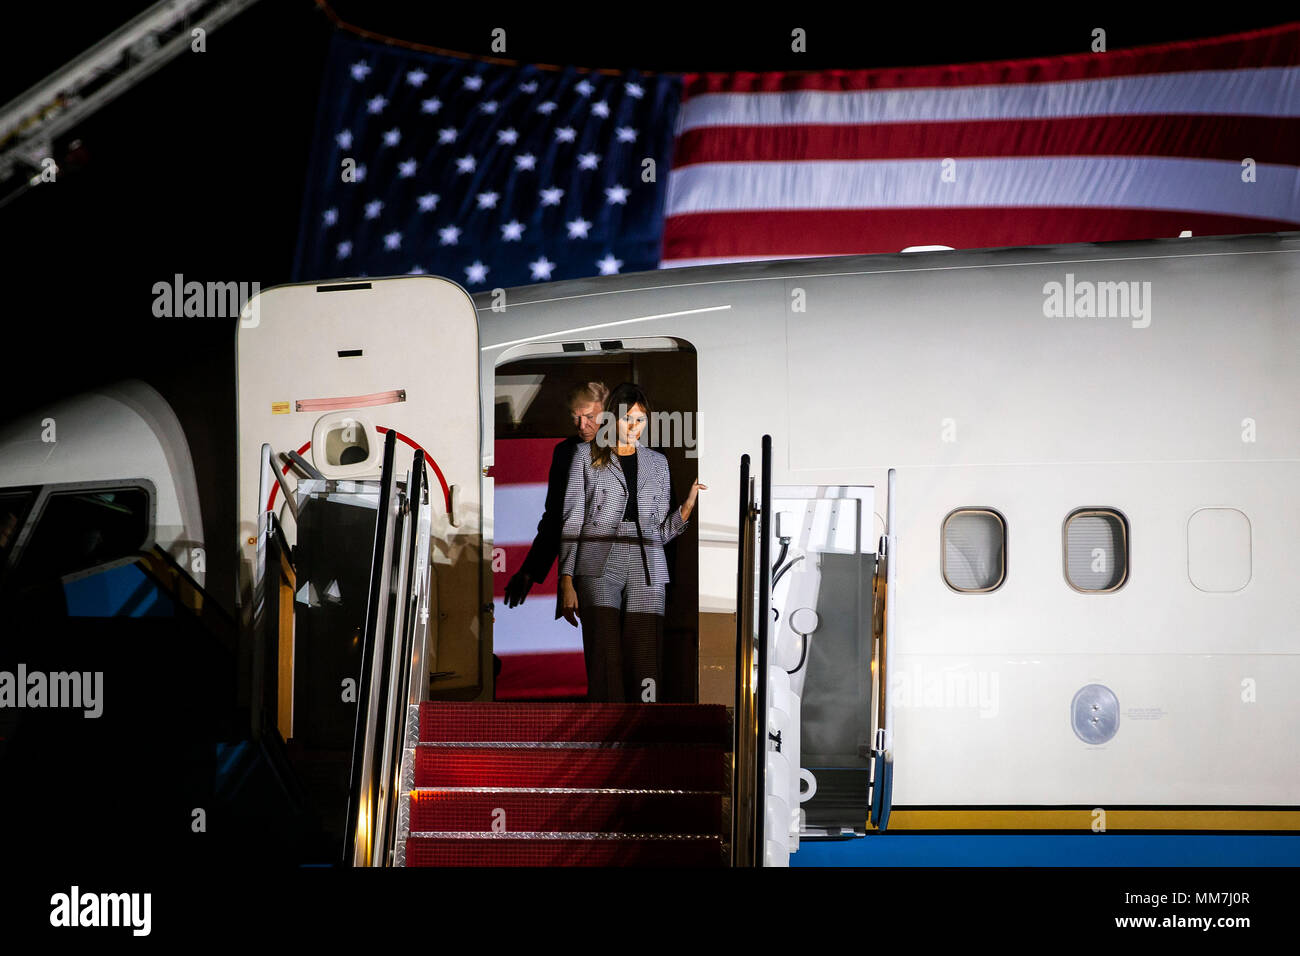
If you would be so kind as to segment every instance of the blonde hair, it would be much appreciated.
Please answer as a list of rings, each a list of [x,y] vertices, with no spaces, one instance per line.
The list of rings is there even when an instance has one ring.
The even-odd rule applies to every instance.
[[[603,405],[609,393],[609,388],[602,382],[596,380],[577,384],[569,390],[567,402],[567,406],[571,411],[575,405],[595,402]]]

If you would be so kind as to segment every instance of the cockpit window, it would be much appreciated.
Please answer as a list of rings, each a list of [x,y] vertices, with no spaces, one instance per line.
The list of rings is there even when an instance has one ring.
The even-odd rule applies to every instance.
[[[151,504],[149,492],[141,486],[90,488],[51,492],[46,499],[36,524],[17,559],[15,577],[23,584],[54,580],[136,556],[147,546],[151,537]]]

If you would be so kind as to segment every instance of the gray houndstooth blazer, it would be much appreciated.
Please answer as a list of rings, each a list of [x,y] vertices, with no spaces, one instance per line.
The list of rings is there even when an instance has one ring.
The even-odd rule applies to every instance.
[[[626,479],[616,453],[607,468],[597,469],[592,464],[592,443],[582,442],[575,450],[565,495],[558,573],[578,576],[603,574],[617,528],[627,505]],[[669,576],[663,545],[682,533],[689,523],[681,519],[680,509],[670,507],[670,475],[666,457],[657,450],[637,446],[637,500],[640,529],[645,538],[645,555],[652,584],[668,584]]]

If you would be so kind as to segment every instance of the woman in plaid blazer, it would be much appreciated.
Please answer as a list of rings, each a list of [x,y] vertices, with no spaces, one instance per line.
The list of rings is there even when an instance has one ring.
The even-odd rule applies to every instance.
[[[656,701],[662,665],[662,639],[668,569],[663,546],[684,531],[700,490],[706,488],[696,480],[684,505],[673,509],[670,476],[666,457],[638,443],[652,409],[646,395],[636,384],[624,383],[613,389],[605,403],[602,426],[592,441],[580,444],[575,450],[565,494],[559,573],[561,611],[575,627],[581,617],[589,701]]]

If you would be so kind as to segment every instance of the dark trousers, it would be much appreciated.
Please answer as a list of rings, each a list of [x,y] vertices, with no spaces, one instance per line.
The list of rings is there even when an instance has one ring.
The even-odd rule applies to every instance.
[[[576,576],[574,582],[578,594],[588,689],[587,700],[617,702],[655,702],[661,697],[660,685],[663,669],[663,640],[665,597],[665,585],[646,585],[640,551],[636,542],[614,542],[604,575],[598,577]]]

